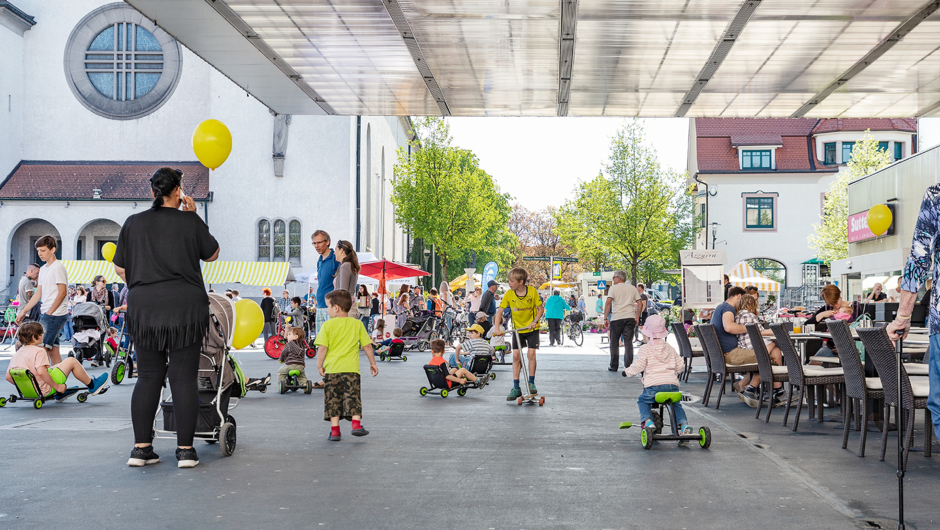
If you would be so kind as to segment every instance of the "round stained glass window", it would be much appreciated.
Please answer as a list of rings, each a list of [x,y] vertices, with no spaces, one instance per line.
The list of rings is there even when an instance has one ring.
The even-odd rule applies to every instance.
[[[157,110],[170,96],[178,83],[181,70],[181,48],[175,40],[134,9],[122,3],[106,5],[93,11],[76,26],[69,38],[65,55],[65,71],[72,91],[85,106],[97,114],[112,119],[136,119]]]

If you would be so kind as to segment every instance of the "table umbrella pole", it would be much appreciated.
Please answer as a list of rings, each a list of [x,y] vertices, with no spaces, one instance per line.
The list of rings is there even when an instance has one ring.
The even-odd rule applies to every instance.
[[[897,371],[897,394],[896,403],[898,431],[898,465],[897,469],[898,485],[898,530],[905,530],[904,515],[904,484],[903,484],[905,473],[903,462],[903,447],[905,435],[904,416],[901,393],[902,391],[901,380],[902,378],[901,369],[902,342],[899,331],[899,336],[896,342],[897,362],[896,373]]]

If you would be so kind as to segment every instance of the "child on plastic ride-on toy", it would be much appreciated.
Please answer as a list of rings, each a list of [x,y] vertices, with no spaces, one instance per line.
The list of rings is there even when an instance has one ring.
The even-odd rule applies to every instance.
[[[305,375],[305,360],[306,350],[301,342],[305,334],[302,327],[294,326],[287,329],[287,343],[283,349],[279,361],[283,365],[278,368],[279,388],[281,395],[288,390],[303,389],[308,395],[312,389],[312,384]]]
[[[431,341],[431,349],[432,357],[428,364],[435,366],[443,364],[448,374],[446,378],[448,382],[448,386],[452,386],[451,382],[460,385],[465,385],[468,381],[476,384],[478,377],[465,368],[460,368],[450,367],[447,362],[443,357],[445,348],[444,340],[436,339]]]
[[[623,375],[633,377],[643,372],[642,380],[644,388],[637,401],[641,419],[641,428],[655,427],[651,406],[657,403],[655,395],[659,392],[679,392],[678,374],[684,370],[684,364],[678,353],[665,340],[668,334],[663,317],[659,315],[651,315],[647,319],[642,332],[650,338],[649,342],[640,348],[633,363],[623,371]],[[679,435],[693,435],[693,430],[687,423],[686,415],[680,402],[675,402],[673,408],[678,427]],[[688,440],[679,440],[678,445],[683,446],[688,445]]]
[[[18,387],[23,395],[23,390],[15,381],[12,372],[25,369],[33,375],[43,398],[54,397],[58,402],[75,393],[65,384],[70,374],[86,386],[90,395],[97,395],[106,388],[108,374],[104,373],[93,379],[87,373],[76,358],[69,357],[51,368],[47,351],[40,346],[44,331],[42,325],[37,322],[27,322],[18,329],[17,338],[23,346],[17,350],[10,361],[5,380]],[[24,399],[33,399],[24,394]]]

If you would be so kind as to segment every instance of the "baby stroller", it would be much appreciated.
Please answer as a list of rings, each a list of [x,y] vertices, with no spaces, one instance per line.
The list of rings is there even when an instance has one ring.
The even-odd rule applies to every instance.
[[[434,329],[437,319],[429,311],[416,311],[416,316],[408,316],[402,327],[402,336],[400,337],[405,343],[409,350],[427,351],[430,347],[430,342],[434,337]]]
[[[215,293],[209,293],[210,323],[200,356],[198,372],[199,406],[195,437],[202,439],[211,444],[219,442],[222,454],[227,457],[234,453],[236,443],[236,421],[229,413],[236,407],[240,398],[246,394],[245,379],[240,368],[230,355],[230,351],[235,319],[235,306],[229,298]],[[176,438],[176,428],[172,397],[160,396],[164,430],[157,430],[155,417],[154,438]]]
[[[97,304],[90,302],[77,303],[72,309],[71,320],[74,332],[72,339],[73,352],[69,355],[75,357],[81,363],[87,360],[93,360],[106,365],[110,368],[111,356],[102,345],[109,327],[107,319],[102,308]]]

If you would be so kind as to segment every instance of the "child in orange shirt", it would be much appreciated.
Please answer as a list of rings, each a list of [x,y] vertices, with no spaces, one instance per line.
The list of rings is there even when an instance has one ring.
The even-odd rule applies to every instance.
[[[478,377],[464,368],[451,368],[443,357],[444,354],[445,344],[443,340],[437,339],[431,341],[431,349],[432,357],[428,364],[436,366],[443,365],[448,374],[446,378],[448,382],[448,388],[452,388],[452,383],[466,384],[468,380],[471,382],[476,382]]]

